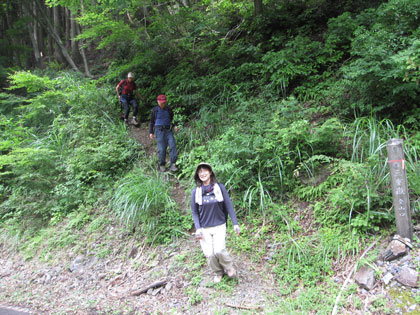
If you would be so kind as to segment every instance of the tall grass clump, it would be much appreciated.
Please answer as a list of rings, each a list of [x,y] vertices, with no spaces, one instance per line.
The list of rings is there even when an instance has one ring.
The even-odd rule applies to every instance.
[[[357,118],[354,122],[352,128],[348,129],[347,138],[352,141],[350,146],[351,150],[351,161],[360,163],[364,162],[377,154],[381,159],[385,153],[383,150],[386,146],[387,141],[392,138],[396,138],[405,134],[405,132],[402,126],[395,127],[389,119],[379,120],[373,117],[363,117],[361,118]]]
[[[117,183],[117,187],[115,193],[110,202],[110,206],[117,214],[122,223],[132,230],[138,229],[145,234],[148,241],[160,243],[168,241],[172,238],[184,234],[183,229],[190,227],[186,216],[179,213],[176,208],[176,204],[170,195],[170,183],[164,181],[157,172],[148,175],[144,169],[136,168]]]
[[[285,234],[273,258],[275,266],[274,270],[278,276],[280,281],[286,283],[289,289],[293,289],[302,281],[306,284],[313,286],[322,281],[332,274],[335,266],[343,263],[348,255],[354,255],[358,253],[360,248],[359,237],[346,232],[342,227],[335,225],[336,226],[320,228],[316,233],[309,236],[301,237],[294,235],[289,232]]]
[[[327,225],[336,222],[347,224],[355,231],[379,230],[379,226],[392,221],[394,217],[392,210],[392,196],[387,153],[386,148],[387,141],[393,138],[405,138],[404,146],[407,169],[407,175],[409,180],[411,199],[416,200],[419,194],[420,184],[418,180],[418,163],[416,141],[410,138],[403,126],[396,126],[389,120],[379,120],[373,117],[358,118],[343,134],[347,142],[346,159],[336,159],[330,175],[319,187],[324,189],[322,193],[325,197],[314,205],[314,213],[317,219]],[[322,196],[318,193],[317,197]]]

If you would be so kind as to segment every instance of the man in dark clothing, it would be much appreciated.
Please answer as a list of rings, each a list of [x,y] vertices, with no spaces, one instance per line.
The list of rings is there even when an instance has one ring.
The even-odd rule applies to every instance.
[[[170,170],[174,172],[178,170],[175,164],[177,157],[177,153],[176,144],[174,136],[172,132],[172,127],[175,132],[179,131],[178,130],[178,126],[173,125],[172,121],[174,115],[172,110],[167,104],[167,99],[165,95],[162,94],[157,97],[158,106],[156,106],[152,109],[149,130],[149,136],[152,141],[156,137],[158,147],[159,163],[159,167],[160,171],[164,172],[166,170],[165,165],[166,155],[166,151],[169,144],[170,150]]]
[[[137,87],[135,83],[133,73],[129,72],[126,80],[121,80],[116,87],[116,89],[119,99],[123,105],[125,113],[124,114],[124,123],[128,123],[129,112],[130,110],[129,103],[133,108],[133,114],[132,123],[137,126],[138,124],[136,117],[138,110],[138,105],[134,97],[133,93],[136,92],[137,96],[141,99],[143,99],[137,90]]]

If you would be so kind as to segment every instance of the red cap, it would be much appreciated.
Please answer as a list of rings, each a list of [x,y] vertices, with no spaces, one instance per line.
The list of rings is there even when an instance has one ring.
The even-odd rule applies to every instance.
[[[157,99],[159,101],[167,101],[167,99],[165,95],[163,94],[162,94],[158,96]]]

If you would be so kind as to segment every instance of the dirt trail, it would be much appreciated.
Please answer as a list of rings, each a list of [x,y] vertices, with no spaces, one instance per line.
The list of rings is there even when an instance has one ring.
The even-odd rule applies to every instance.
[[[117,237],[111,246],[117,250],[109,256],[100,258],[91,253],[95,244],[88,244],[85,253],[76,255],[68,252],[57,252],[53,261],[44,262],[39,257],[26,262],[20,254],[9,252],[3,247],[0,251],[0,305],[17,305],[31,310],[31,314],[166,314],[214,314],[220,312],[224,314],[241,314],[244,310],[236,307],[261,307],[261,311],[268,305],[267,297],[275,295],[275,284],[270,272],[264,265],[254,263],[247,256],[235,257],[239,271],[237,283],[227,279],[220,288],[210,286],[212,277],[206,267],[198,244],[192,237],[166,246],[140,248],[136,256],[129,259],[127,255],[131,250],[130,240],[126,240],[121,232],[110,229],[106,233]],[[158,280],[167,279],[167,285],[138,296],[132,296],[131,292],[145,287]],[[80,264],[77,268],[76,261]]]
[[[129,134],[138,142],[142,145],[146,153],[147,157],[152,157],[155,153],[156,155],[156,146],[155,141],[150,139],[149,136],[148,126],[147,124],[143,122],[143,123],[136,127],[132,125],[129,125]]]
[[[129,126],[129,133],[135,140],[141,144],[145,151],[148,158],[153,158],[157,153],[157,147],[156,140],[151,140],[149,137],[149,124],[144,122],[136,127],[132,125]],[[178,204],[180,211],[188,212],[187,206],[188,204],[187,199],[187,195],[185,187],[183,187],[179,181],[176,176],[168,175],[171,173],[163,173],[165,180],[169,180],[172,182],[173,188],[171,191],[171,195],[175,202]]]

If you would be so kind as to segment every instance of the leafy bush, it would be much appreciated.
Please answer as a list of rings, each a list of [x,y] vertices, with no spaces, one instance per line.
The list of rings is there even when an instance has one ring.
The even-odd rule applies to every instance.
[[[416,53],[413,49],[416,45],[417,35],[419,24],[417,14],[418,2],[409,0],[395,0],[382,4],[376,11],[368,10],[359,15],[356,19],[358,26],[354,31],[350,51],[351,59],[340,68],[342,79],[335,82],[332,87],[330,96],[333,102],[345,113],[349,113],[348,108],[353,109],[358,116],[378,113],[383,117],[392,118],[395,122],[405,118],[412,122],[417,121],[413,116],[415,112],[412,104],[418,103],[419,93],[419,88],[412,76],[416,71]],[[340,96],[334,94],[334,92],[341,94]],[[365,17],[371,17],[367,21]]]
[[[373,179],[368,165],[344,161],[340,161],[333,171],[331,176],[326,180],[329,185],[325,185],[325,199],[316,203],[314,207],[314,214],[317,219],[326,225],[329,225],[337,222],[343,224],[349,223],[357,230],[368,230],[372,228],[378,229],[378,225],[384,221],[391,221],[392,217],[388,210],[391,203],[391,193],[389,189],[385,192],[377,190],[376,182],[370,182]]]
[[[16,72],[11,76],[12,90],[25,87],[27,93],[19,107],[13,106],[0,117],[2,131],[1,142],[0,177],[2,185],[7,186],[10,190],[4,192],[0,206],[0,217],[5,220],[15,217],[24,220],[55,221],[85,204],[96,204],[102,192],[112,186],[109,180],[129,169],[138,157],[137,144],[127,136],[125,128],[119,123],[114,122],[110,117],[115,114],[110,106],[108,92],[104,89],[98,89],[94,83],[66,73],[58,73],[53,77],[26,72]],[[18,102],[18,97],[1,98],[6,105]]]

